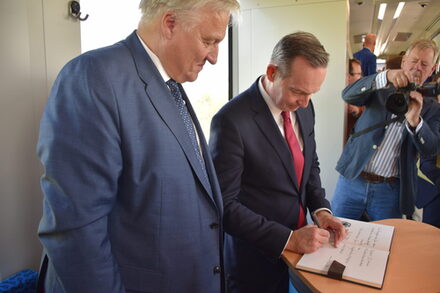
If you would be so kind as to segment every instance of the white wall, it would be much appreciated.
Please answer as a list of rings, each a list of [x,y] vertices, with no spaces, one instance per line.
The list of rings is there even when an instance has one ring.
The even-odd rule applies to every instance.
[[[343,112],[344,108],[341,96],[341,92],[344,86],[346,61],[346,41],[348,20],[347,9],[347,4],[345,0],[333,1],[295,0],[242,0],[242,20],[236,32],[235,40],[239,47],[234,49],[238,54],[238,59],[234,67],[235,85],[234,89],[236,94],[246,89],[264,72],[274,46],[279,39],[285,35],[299,30],[313,33],[321,42],[330,54],[330,61],[326,79],[320,91],[312,97],[316,113],[316,124],[315,129],[317,145],[317,150],[321,165],[321,176],[323,185],[327,192],[327,198],[332,198],[338,175],[334,168],[342,150],[343,120]]]
[[[79,24],[68,16],[68,0],[0,0],[0,138],[0,281],[14,273],[27,268],[37,270],[40,262],[41,246],[37,238],[37,227],[41,216],[42,198],[39,181],[43,171],[37,158],[35,148],[37,140],[40,116],[48,95],[48,91],[62,65],[80,52]]]

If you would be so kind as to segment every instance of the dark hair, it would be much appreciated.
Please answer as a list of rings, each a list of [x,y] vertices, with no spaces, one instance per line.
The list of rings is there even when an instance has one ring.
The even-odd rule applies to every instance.
[[[390,56],[386,61],[386,69],[400,69],[401,67],[402,60],[403,56],[399,55],[395,56]]]
[[[273,64],[278,66],[282,78],[290,74],[290,65],[294,58],[301,56],[307,60],[312,67],[327,67],[329,59],[329,55],[323,46],[313,34],[305,32],[297,32],[285,36],[276,44],[273,50],[270,62]]]

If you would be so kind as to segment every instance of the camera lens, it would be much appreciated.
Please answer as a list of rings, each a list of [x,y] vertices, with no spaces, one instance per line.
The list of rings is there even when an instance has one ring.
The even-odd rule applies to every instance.
[[[388,111],[396,115],[401,115],[405,114],[408,110],[408,106],[409,98],[406,93],[401,92],[397,91],[389,96],[386,102],[386,107]]]

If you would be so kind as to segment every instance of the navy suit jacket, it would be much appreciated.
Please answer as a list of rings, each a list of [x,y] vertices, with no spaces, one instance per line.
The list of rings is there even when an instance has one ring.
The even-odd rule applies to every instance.
[[[287,287],[287,267],[279,258],[291,232],[297,225],[299,209],[299,200],[311,211],[324,207],[329,209],[329,204],[325,197],[325,192],[321,186],[319,165],[316,150],[314,134],[314,112],[312,104],[307,107],[296,111],[304,143],[304,154],[305,162],[301,187],[298,186],[292,157],[288,146],[259,90],[257,81],[250,88],[227,103],[213,118],[211,125],[210,147],[222,191],[225,211],[224,220],[226,234],[225,239],[225,263],[228,282],[235,280],[242,280],[254,286],[248,288],[248,292],[272,292],[281,277],[286,277]]]
[[[420,169],[424,175],[429,178],[434,185],[427,183],[431,187],[427,193],[418,192],[417,205],[420,209],[424,207],[437,197],[440,197],[440,168],[436,164],[437,160],[437,156],[433,156],[431,157],[425,157],[420,159]]]
[[[376,61],[377,57],[367,48],[363,48],[363,49],[357,52],[352,56],[357,59],[361,62],[361,67],[363,75],[364,76],[375,74],[377,66]]]
[[[439,213],[440,207],[440,169],[437,165],[437,156],[421,158],[420,163],[420,168],[424,175],[430,179],[433,184],[419,177],[418,187],[419,187],[416,203],[418,208],[423,208],[423,222],[425,222],[440,228],[440,217]]]
[[[437,153],[440,149],[440,106],[436,101],[425,99],[421,114],[423,118],[423,125],[417,134],[409,133],[405,126],[403,129],[402,140],[399,159],[400,183],[400,207],[402,213],[411,216],[414,211],[415,198],[416,194],[417,170],[416,165],[417,153],[424,155],[431,155]],[[373,86],[377,73],[363,78],[343,90],[343,98],[347,103],[359,106],[364,105],[367,107],[356,123],[353,131],[358,132],[380,122],[390,119],[391,115],[386,109],[385,104],[389,94],[395,90],[392,86],[388,89],[380,90],[374,90]],[[354,138],[350,136],[344,148],[341,156],[337,164],[336,169],[341,175],[348,179],[353,179],[358,177],[365,167],[384,138],[386,127],[380,127],[365,134]]]
[[[86,53],[74,59],[63,68],[54,85],[42,118],[38,148],[38,154],[45,168],[41,183],[44,194],[44,210],[38,233],[49,261],[45,281],[46,292],[213,292],[221,292],[222,277],[217,266],[222,266],[222,200],[212,161],[201,128],[186,96],[187,104],[198,134],[209,177],[208,181],[197,158],[170,91],[140,42],[136,34],[132,33],[127,39],[111,46]]]

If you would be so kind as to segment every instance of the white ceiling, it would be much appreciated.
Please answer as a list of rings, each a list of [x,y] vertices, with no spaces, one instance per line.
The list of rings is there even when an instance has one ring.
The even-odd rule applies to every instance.
[[[411,42],[420,38],[426,38],[431,39],[440,33],[440,0],[427,0],[423,1],[417,0],[407,0],[399,18],[392,20],[398,4],[401,0],[349,0],[350,10],[350,29],[349,34],[351,49],[351,53],[358,51],[362,48],[361,36],[371,32],[377,34],[377,38],[375,54],[381,56],[394,55],[406,50]],[[379,7],[381,3],[387,3],[387,7],[384,19],[381,21],[377,18]],[[408,34],[409,38],[405,40]]]

